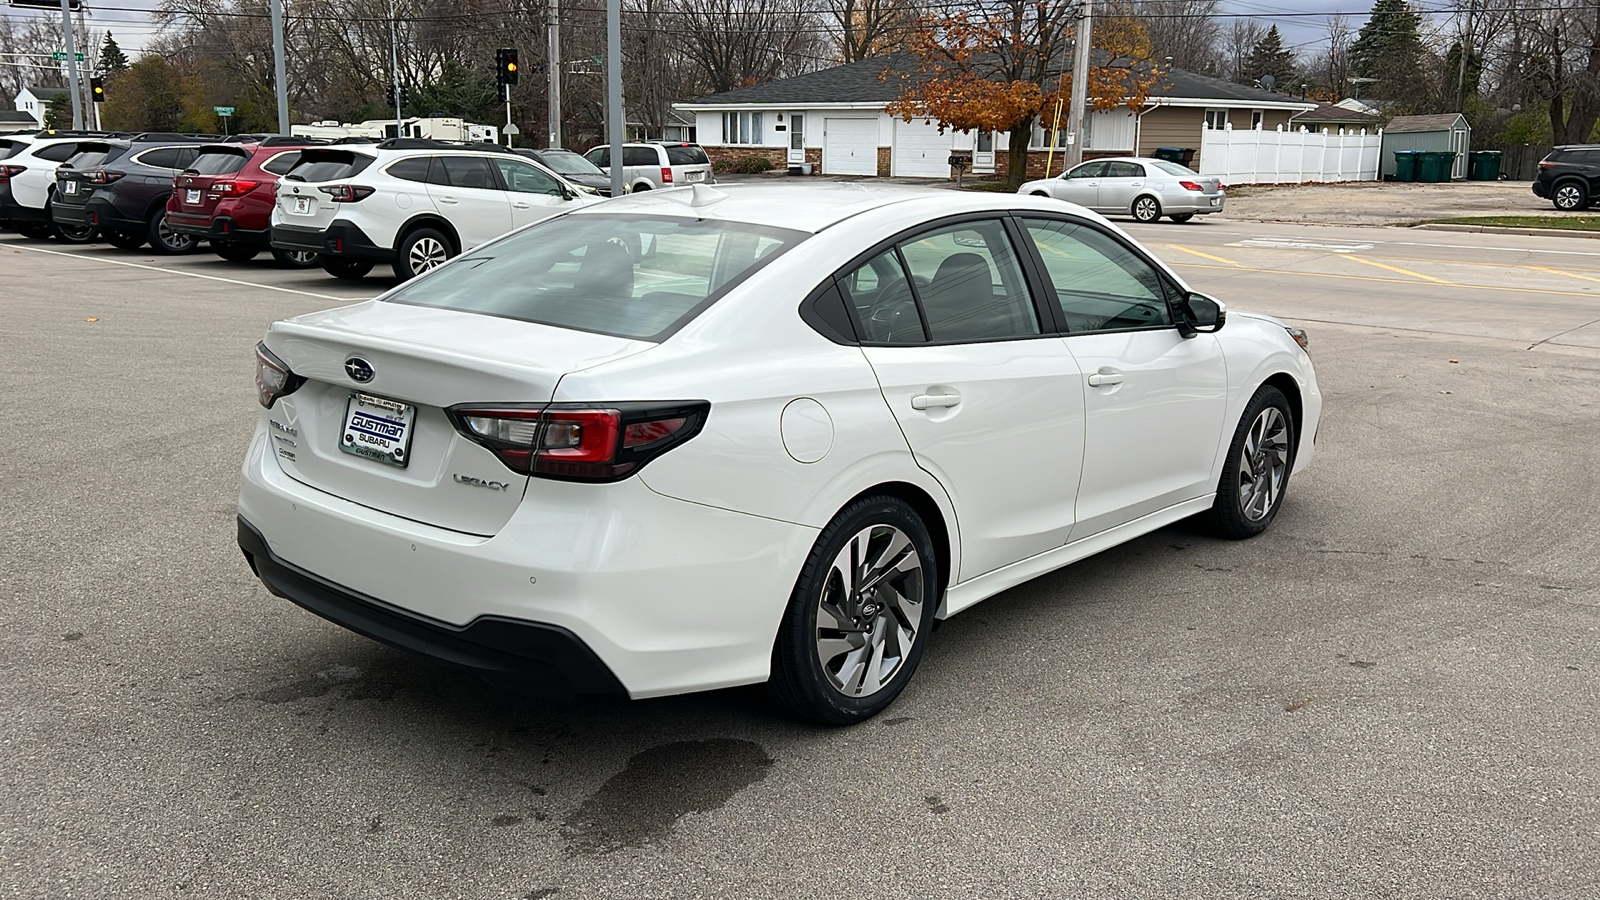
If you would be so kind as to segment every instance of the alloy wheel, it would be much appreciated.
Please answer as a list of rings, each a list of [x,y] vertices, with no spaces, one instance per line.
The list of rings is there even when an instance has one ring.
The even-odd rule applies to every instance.
[[[57,224],[56,228],[57,236],[64,241],[70,243],[84,243],[89,241],[97,235],[98,228],[92,225],[72,226]]]
[[[1153,198],[1143,197],[1136,201],[1134,208],[1134,217],[1141,222],[1152,222],[1159,218],[1159,206]]]
[[[1576,185],[1566,184],[1556,188],[1554,200],[1556,207],[1566,210],[1577,209],[1582,204],[1583,198],[1582,192]]]
[[[873,695],[895,680],[913,650],[923,618],[922,608],[924,563],[912,540],[899,527],[878,523],[859,532],[845,545],[833,561],[818,602],[816,650],[823,672],[834,690],[847,697],[860,698]]]
[[[163,215],[158,221],[157,230],[158,239],[165,248],[176,253],[186,252],[198,242],[191,235],[175,232],[170,228],[167,217]]]
[[[408,266],[413,275],[419,275],[443,264],[448,258],[447,249],[441,240],[431,237],[423,237],[412,244],[408,254]]]
[[[304,266],[308,267],[316,263],[319,254],[315,251],[301,250],[290,250],[283,253],[288,262],[297,266]]]
[[[1289,437],[1286,419],[1276,407],[1266,407],[1252,424],[1240,452],[1239,469],[1240,489],[1237,494],[1240,511],[1250,522],[1259,522],[1273,510],[1282,492],[1287,475],[1289,459]]]

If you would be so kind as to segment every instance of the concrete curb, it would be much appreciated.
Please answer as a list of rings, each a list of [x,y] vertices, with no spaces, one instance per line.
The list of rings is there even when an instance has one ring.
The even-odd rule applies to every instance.
[[[1430,223],[1412,226],[1419,229],[1457,232],[1503,234],[1533,236],[1568,237],[1590,239],[1600,239],[1600,232],[1564,229],[1507,226]]]

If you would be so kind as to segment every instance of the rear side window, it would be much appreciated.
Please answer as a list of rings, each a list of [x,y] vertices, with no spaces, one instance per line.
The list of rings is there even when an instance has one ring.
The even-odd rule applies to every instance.
[[[362,171],[373,161],[372,157],[341,150],[312,149],[303,151],[301,159],[285,177],[294,180],[313,182],[333,181],[350,177]]]
[[[78,151],[65,161],[65,165],[69,168],[80,169],[101,166],[115,159],[122,154],[125,149],[104,144],[82,144],[77,147]]]
[[[191,166],[189,170],[201,175],[221,175],[237,173],[244,167],[250,157],[242,151],[205,149],[201,151]]]
[[[605,146],[601,146],[592,149],[584,154],[584,158],[586,159],[597,167],[602,167],[609,166],[609,148]]]
[[[37,158],[53,162],[64,162],[78,151],[79,144],[70,142],[50,145],[40,149],[33,155]]]
[[[465,189],[499,189],[499,184],[487,159],[480,157],[449,156],[440,158],[450,186]]]
[[[262,170],[280,176],[287,174],[298,162],[301,156],[300,151],[288,151],[274,156],[261,166]]]
[[[159,148],[142,153],[134,160],[143,165],[156,168],[175,169],[183,169],[183,148]]]
[[[661,162],[655,148],[632,147],[624,147],[624,166],[659,166]]]
[[[669,146],[665,148],[670,165],[690,165],[709,164],[709,159],[704,150],[698,146]]]
[[[389,294],[388,301],[491,315],[631,339],[659,340],[688,321],[753,272],[805,238],[805,233],[748,224],[663,216],[617,215],[568,215],[554,219],[468,252],[450,265]]]
[[[25,150],[28,145],[26,142],[5,140],[0,140],[0,159],[4,159],[17,154]]]
[[[395,162],[384,171],[392,177],[402,180],[425,183],[429,180],[430,157],[412,157]]]

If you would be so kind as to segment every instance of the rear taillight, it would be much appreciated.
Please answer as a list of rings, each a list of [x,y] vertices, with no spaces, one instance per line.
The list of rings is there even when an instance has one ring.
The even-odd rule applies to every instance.
[[[258,342],[256,349],[256,385],[258,389],[258,400],[264,408],[270,409],[278,398],[292,393],[305,383],[305,378],[296,375],[262,343]]]
[[[27,167],[6,165],[0,165],[0,183],[9,183],[9,178],[20,174],[26,170]]]
[[[84,180],[91,184],[102,185],[111,183],[124,177],[124,173],[116,172],[109,172],[105,170],[91,170],[84,173]]]
[[[1551,168],[1558,164],[1557,162],[1550,160],[1542,160],[1538,163],[1538,167],[1543,168]],[[1,170],[5,167],[0,167]]]
[[[1198,192],[1203,192],[1204,188],[1199,184],[1195,182],[1185,180],[1179,182],[1179,186],[1186,190]]]
[[[262,184],[260,182],[247,180],[235,180],[214,183],[209,190],[213,192],[233,196],[241,196],[254,190]]]
[[[694,437],[704,425],[711,404],[701,401],[611,403],[607,404],[461,404],[445,410],[459,433],[493,452],[507,467],[522,474],[568,481],[608,482],[625,479],[653,459]]]
[[[673,183],[673,178],[672,169],[669,167],[662,167],[661,172],[661,178],[663,183]]]
[[[335,202],[357,202],[373,194],[375,190],[371,187],[347,185],[332,185],[328,186],[320,186],[318,190],[331,196]]]

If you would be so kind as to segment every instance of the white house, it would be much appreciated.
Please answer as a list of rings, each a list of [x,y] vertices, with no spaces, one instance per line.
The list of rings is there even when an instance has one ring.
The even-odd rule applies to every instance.
[[[26,86],[15,98],[15,110],[31,115],[39,127],[43,128],[45,112],[51,100],[58,96],[70,95],[69,88]]]

